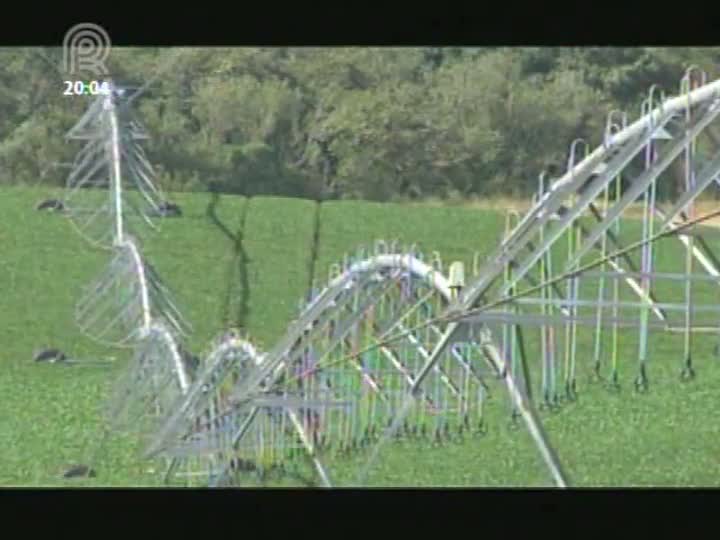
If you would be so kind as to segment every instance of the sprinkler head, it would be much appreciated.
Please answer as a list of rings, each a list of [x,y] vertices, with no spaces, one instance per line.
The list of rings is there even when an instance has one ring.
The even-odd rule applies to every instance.
[[[565,389],[565,397],[568,402],[572,402],[576,401],[577,397],[576,388],[576,379],[571,380],[567,381]]]
[[[434,443],[439,445],[440,443],[441,445],[442,441],[441,428],[436,428],[435,432],[434,433]]]
[[[646,393],[648,390],[648,376],[647,378],[645,363],[641,363],[639,368],[639,372],[634,382],[635,390],[639,393]]]
[[[255,471],[257,477],[260,482],[264,482],[265,481],[267,476],[266,472],[265,467],[261,466],[257,467],[256,467]]]
[[[696,374],[692,366],[693,365],[686,364],[681,371],[680,378],[681,382],[688,382],[694,379]]]

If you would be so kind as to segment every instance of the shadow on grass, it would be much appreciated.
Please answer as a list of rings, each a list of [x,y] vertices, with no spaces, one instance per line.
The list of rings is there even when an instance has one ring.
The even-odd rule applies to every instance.
[[[220,200],[220,194],[216,186],[211,183],[210,188],[211,199],[208,205],[206,213],[209,220],[228,238],[232,246],[232,254],[227,273],[227,288],[222,301],[222,319],[226,325],[243,328],[249,314],[249,300],[250,290],[247,267],[250,262],[243,245],[243,239],[246,217],[250,199],[246,198],[243,208],[239,230],[234,232],[218,218],[216,210]]]

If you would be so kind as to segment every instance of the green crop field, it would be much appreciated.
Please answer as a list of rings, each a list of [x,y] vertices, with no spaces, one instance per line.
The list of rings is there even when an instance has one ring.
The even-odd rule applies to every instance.
[[[102,348],[80,334],[74,322],[74,306],[82,291],[107,266],[108,254],[90,247],[63,216],[36,212],[33,204],[53,193],[30,189],[3,189],[0,205],[0,439],[0,485],[43,486],[157,486],[162,478],[150,471],[154,464],[137,459],[135,440],[116,433],[103,444],[103,407],[111,384],[128,356],[127,351]],[[352,202],[317,203],[295,199],[178,194],[174,198],[183,208],[183,218],[163,220],[160,232],[143,238],[143,252],[163,277],[194,330],[187,345],[199,353],[226,324],[242,325],[262,349],[270,348],[297,311],[297,304],[312,282],[321,285],[327,278],[330,265],[362,245],[371,246],[375,239],[398,240],[403,246],[415,243],[426,254],[438,252],[446,265],[453,260],[463,260],[470,274],[474,259],[488,254],[499,242],[505,220],[503,213],[474,208],[414,206]],[[696,379],[689,383],[679,383],[682,337],[652,334],[649,355],[650,393],[638,396],[631,388],[637,367],[637,330],[623,330],[620,352],[621,391],[615,392],[588,381],[592,359],[592,332],[582,332],[578,351],[579,399],[556,412],[542,414],[547,430],[575,486],[675,485],[720,486],[720,425],[714,416],[720,379],[720,361],[712,352],[718,336],[702,334],[694,340]],[[511,426],[508,401],[498,386],[490,401],[487,434],[439,447],[415,441],[389,443],[367,481],[373,485],[441,486],[549,486],[550,480],[526,430]],[[41,346],[54,346],[79,359],[113,358],[111,367],[36,365],[32,360],[33,350]],[[681,271],[684,252],[674,238],[659,242],[655,258],[659,271]],[[97,478],[64,481],[60,474],[69,464],[93,461]],[[337,483],[351,482],[358,460],[354,458],[333,467]],[[657,288],[664,301],[681,301],[683,292],[675,282]],[[528,336],[530,361],[537,359],[537,338]],[[720,299],[720,291],[705,283],[701,294]],[[711,245],[720,248],[720,234],[708,232]],[[639,226],[630,222],[628,235]]]

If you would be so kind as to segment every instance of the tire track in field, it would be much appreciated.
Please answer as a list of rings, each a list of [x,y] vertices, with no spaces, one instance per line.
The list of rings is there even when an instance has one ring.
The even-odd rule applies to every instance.
[[[247,266],[250,262],[243,244],[244,230],[251,197],[246,198],[242,207],[240,225],[236,233],[219,219],[216,210],[220,200],[220,193],[211,186],[211,199],[208,205],[206,213],[208,218],[221,232],[231,242],[232,250],[231,256],[227,271],[226,290],[222,296],[221,305],[221,321],[226,327],[230,326],[244,328],[250,311],[249,306],[250,289]]]
[[[312,290],[315,284],[315,271],[319,250],[320,223],[321,201],[316,201],[314,221],[310,247],[310,255],[308,265],[308,283],[307,292],[308,298],[312,294]]]

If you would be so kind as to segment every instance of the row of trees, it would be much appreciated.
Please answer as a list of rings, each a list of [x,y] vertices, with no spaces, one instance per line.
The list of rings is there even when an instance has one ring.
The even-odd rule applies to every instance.
[[[670,94],[678,93],[679,80],[687,66],[696,64],[717,77],[720,49],[642,48],[357,48],[116,48],[110,54],[109,67],[117,82],[140,85],[157,76],[137,104],[138,114],[152,136],[148,150],[159,171],[165,190],[216,190],[248,194],[272,194],[318,198],[356,198],[375,199],[484,196],[495,194],[526,196],[534,190],[538,171],[551,165],[564,166],[570,142],[580,137],[598,145],[608,111],[621,108],[635,118],[651,84],[658,83]],[[87,106],[89,97],[63,96],[62,51],[51,48],[0,48],[0,183],[63,184],[66,171],[57,165],[69,161],[76,150],[62,136]]]

